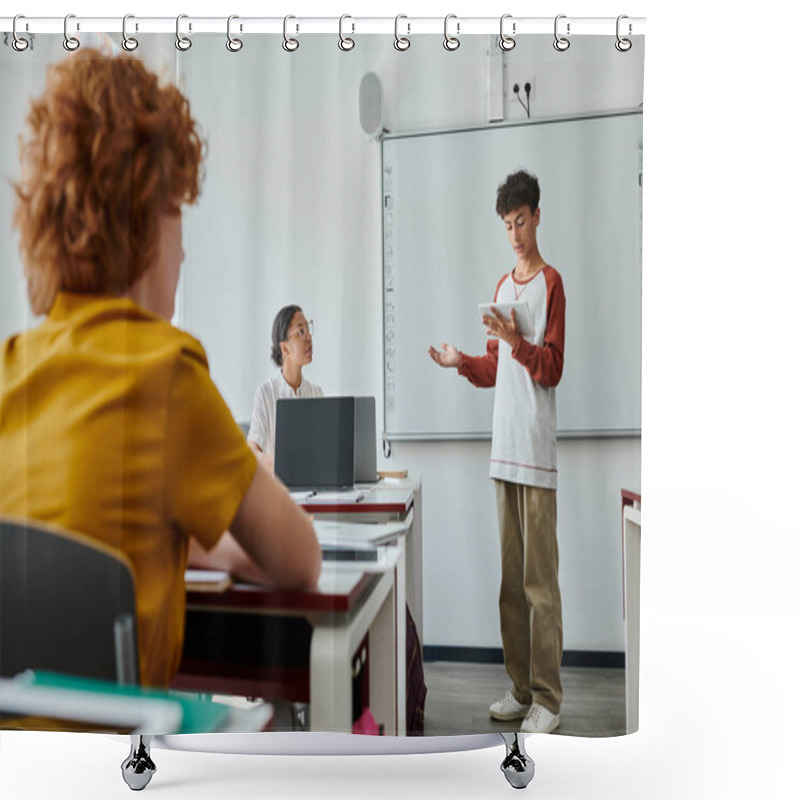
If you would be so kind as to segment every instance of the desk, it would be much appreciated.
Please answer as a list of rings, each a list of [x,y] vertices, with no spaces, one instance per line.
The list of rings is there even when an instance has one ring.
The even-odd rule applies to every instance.
[[[388,483],[382,478],[378,483],[357,486],[364,492],[364,499],[358,502],[342,502],[303,504],[304,510],[320,519],[339,519],[347,521],[372,522],[381,522],[410,519],[410,529],[406,537],[406,601],[417,628],[419,639],[423,643],[422,550],[422,481],[412,475],[404,479]]]
[[[626,645],[625,675],[626,693],[626,729],[628,733],[637,732],[639,725],[638,697],[639,693],[640,613],[640,565],[641,543],[641,494],[627,490],[622,490],[623,550],[623,614],[625,621]]]
[[[196,692],[225,693],[256,697],[287,697],[297,699],[308,693],[310,730],[348,732],[352,731],[352,665],[367,634],[369,638],[369,683],[370,707],[376,719],[385,725],[386,734],[405,734],[405,536],[382,548],[378,565],[324,562],[318,586],[312,591],[287,591],[238,583],[223,593],[187,592],[187,612],[193,615],[192,630],[187,625],[187,646],[173,687]],[[287,666],[243,664],[233,660],[204,659],[202,653],[211,633],[202,627],[213,619],[217,630],[243,616],[307,620],[311,630],[307,664]]]

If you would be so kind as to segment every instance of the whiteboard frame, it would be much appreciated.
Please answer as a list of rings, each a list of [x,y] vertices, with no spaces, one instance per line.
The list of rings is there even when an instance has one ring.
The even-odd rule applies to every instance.
[[[394,133],[386,132],[380,137],[381,149],[380,158],[381,180],[381,288],[382,333],[381,430],[384,453],[391,450],[390,442],[469,441],[489,441],[492,437],[492,430],[477,432],[409,433],[391,433],[386,430],[386,393],[387,371],[386,348],[386,244],[385,213],[384,205],[386,194],[385,181],[384,142],[443,135],[487,131],[553,123],[611,118],[643,114],[643,106],[569,114],[534,116],[528,119],[474,124]],[[566,430],[557,430],[555,438],[563,440],[641,438],[641,428],[626,429],[589,429],[576,431]]]

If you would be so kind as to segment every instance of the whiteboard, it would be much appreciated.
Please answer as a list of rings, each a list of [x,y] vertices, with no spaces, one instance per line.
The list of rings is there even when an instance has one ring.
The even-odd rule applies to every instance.
[[[476,389],[454,370],[438,367],[427,355],[428,346],[447,342],[470,354],[485,353],[486,335],[474,311],[479,303],[492,301],[499,278],[513,268],[516,260],[495,207],[497,188],[508,174],[523,168],[538,176],[541,189],[538,240],[541,254],[562,276],[566,298],[566,331],[564,372],[557,390],[557,431],[560,436],[637,435],[641,428],[641,262],[642,116],[639,110],[608,115],[507,124],[409,135],[388,135],[382,142],[383,217],[384,431],[389,439],[487,438],[491,434],[493,389]]]

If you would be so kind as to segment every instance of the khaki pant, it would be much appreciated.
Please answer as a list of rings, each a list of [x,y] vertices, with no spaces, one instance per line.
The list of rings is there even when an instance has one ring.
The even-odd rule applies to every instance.
[[[513,684],[512,692],[518,703],[529,704],[532,700],[554,713],[559,713],[562,696],[560,669],[563,641],[561,599],[558,581],[558,563],[556,491],[495,480],[502,572],[499,605],[505,668]]]

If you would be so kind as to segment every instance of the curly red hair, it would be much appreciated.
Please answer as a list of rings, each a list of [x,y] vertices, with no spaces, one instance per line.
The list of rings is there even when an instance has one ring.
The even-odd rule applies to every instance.
[[[205,150],[187,100],[175,86],[164,85],[136,58],[126,55],[107,57],[95,50],[82,50],[49,68],[44,95],[32,102],[28,120],[30,139],[21,142],[22,180],[15,187],[18,198],[14,221],[19,231],[30,303],[35,314],[48,312],[58,291],[120,295],[146,271],[156,255],[160,215],[179,213],[183,203],[195,203],[200,191],[200,166]]]

